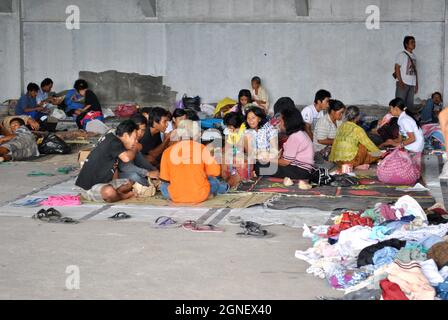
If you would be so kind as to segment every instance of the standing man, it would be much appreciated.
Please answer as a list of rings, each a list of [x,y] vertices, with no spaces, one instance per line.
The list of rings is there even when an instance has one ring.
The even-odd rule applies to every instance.
[[[405,50],[399,53],[396,58],[395,65],[395,71],[394,75],[397,81],[396,84],[396,97],[404,100],[407,108],[412,112],[414,112],[414,95],[418,93],[419,87],[417,69],[417,60],[416,56],[413,52],[416,47],[416,41],[414,37],[410,36],[406,36],[403,43]]]

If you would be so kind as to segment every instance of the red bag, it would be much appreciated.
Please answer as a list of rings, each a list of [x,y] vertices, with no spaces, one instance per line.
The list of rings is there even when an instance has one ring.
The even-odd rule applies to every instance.
[[[420,168],[419,164],[413,159],[407,151],[397,148],[391,152],[388,156],[378,164],[377,173],[378,178],[381,182],[394,185],[415,185],[421,175]],[[418,156],[413,158],[418,159]]]
[[[116,117],[121,118],[129,118],[136,114],[138,111],[137,105],[131,104],[121,104],[123,105],[118,105],[114,113],[115,113]]]

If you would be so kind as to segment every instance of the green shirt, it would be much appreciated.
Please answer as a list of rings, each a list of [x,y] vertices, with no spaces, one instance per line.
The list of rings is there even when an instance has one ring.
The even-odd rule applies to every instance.
[[[359,144],[364,145],[369,152],[380,152],[379,148],[372,142],[363,129],[354,123],[348,121],[343,124],[339,127],[337,131],[336,136],[332,149],[329,160],[333,162],[342,161],[352,161],[356,157],[359,148]]]

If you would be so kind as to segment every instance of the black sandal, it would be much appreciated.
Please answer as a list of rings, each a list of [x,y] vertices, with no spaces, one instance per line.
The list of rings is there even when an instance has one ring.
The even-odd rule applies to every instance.
[[[47,210],[43,209],[39,210],[32,218],[38,220],[49,223],[56,223],[73,224],[77,224],[80,222],[78,221],[68,217],[62,217],[62,214],[57,210],[53,208],[51,208]]]
[[[238,233],[237,234],[238,236],[243,237],[268,238],[269,238],[273,236],[272,234],[268,233],[268,231],[263,229],[261,225],[257,223],[249,221],[245,221],[241,222],[240,227],[244,229],[244,232]]]
[[[120,212],[116,214],[111,217],[108,218],[110,219],[117,220],[121,220],[130,219],[131,217],[131,216],[124,212]]]
[[[46,210],[48,218],[49,217],[57,217],[61,218],[62,216],[62,214],[57,210],[53,208],[50,208]]]

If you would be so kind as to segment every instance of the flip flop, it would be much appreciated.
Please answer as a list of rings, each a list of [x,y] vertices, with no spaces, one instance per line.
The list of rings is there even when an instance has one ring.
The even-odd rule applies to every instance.
[[[120,212],[108,218],[110,219],[117,220],[121,220],[130,219],[131,217],[131,216],[124,212]]]
[[[261,229],[263,227],[259,224],[254,222],[249,221],[245,221],[240,224],[240,227],[244,229],[244,231],[236,234],[237,236],[245,238],[252,238],[250,237],[257,238],[272,238],[273,234],[269,233],[267,230]]]
[[[32,219],[36,219],[41,220],[43,218],[44,218],[48,217],[47,210],[43,209],[42,209],[37,212],[37,213],[32,216]]]
[[[57,210],[53,208],[50,208],[46,210],[48,218],[49,217],[57,217],[62,218],[62,214]]]
[[[208,225],[198,224],[194,221],[187,221],[181,226],[186,230],[188,230],[193,232],[206,233],[220,233],[224,232],[224,229],[222,228],[217,227],[213,225],[209,224]]]
[[[58,211],[53,208],[51,208],[47,210],[42,209],[37,212],[32,218],[38,220],[49,223],[54,223],[73,224],[77,224],[80,222],[78,221],[68,217],[62,217],[62,214]]]
[[[166,229],[179,228],[181,225],[176,221],[170,217],[165,216],[161,216],[155,220],[155,223],[154,228],[159,229]]]
[[[80,223],[79,221],[68,217],[64,217],[62,218],[53,218],[55,219],[50,218],[49,223],[54,223],[71,224],[76,224]]]

